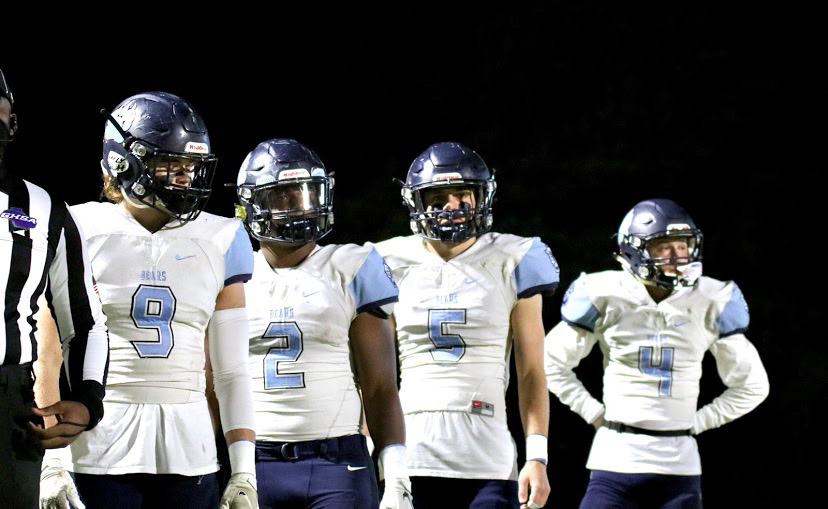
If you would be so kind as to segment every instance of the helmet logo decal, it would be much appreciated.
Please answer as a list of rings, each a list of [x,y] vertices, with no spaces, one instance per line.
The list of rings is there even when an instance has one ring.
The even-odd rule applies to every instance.
[[[29,230],[36,227],[38,221],[33,217],[29,216],[20,208],[13,207],[0,213],[0,218],[9,220],[15,228]]]
[[[685,223],[680,223],[678,224],[670,224],[666,227],[666,231],[669,232],[679,230],[689,230],[691,229],[690,225],[689,225]]]
[[[107,161],[109,168],[119,173],[125,171],[128,166],[124,157],[114,151],[110,151],[107,157]]]
[[[299,169],[295,169],[285,170],[281,171],[278,176],[279,180],[290,178],[297,178],[310,177],[310,173],[306,169],[302,168],[297,168]]]
[[[438,174],[433,177],[433,181],[438,182],[438,181],[457,180],[464,180],[461,174],[457,172],[448,173]]]
[[[647,225],[655,222],[655,218],[652,214],[648,213],[637,214],[634,219],[634,223],[638,225]]]
[[[208,145],[204,143],[188,142],[185,147],[184,152],[189,153],[197,153],[204,154],[209,153],[209,149]]]

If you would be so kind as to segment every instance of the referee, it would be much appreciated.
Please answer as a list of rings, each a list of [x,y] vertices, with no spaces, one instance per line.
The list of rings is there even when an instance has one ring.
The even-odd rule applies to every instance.
[[[6,172],[3,162],[4,152],[17,127],[13,110],[13,97],[0,69],[0,289],[4,298],[0,305],[6,322],[0,329],[0,508],[37,508],[43,449],[65,447],[83,431],[93,427],[102,419],[104,387],[108,365],[108,333],[83,242],[75,222],[63,201],[54,201],[43,189]],[[62,401],[41,410],[34,407],[32,364],[38,355],[35,340],[37,301],[44,292],[60,335],[63,352],[60,380]],[[43,429],[43,416],[55,415],[59,424]]]

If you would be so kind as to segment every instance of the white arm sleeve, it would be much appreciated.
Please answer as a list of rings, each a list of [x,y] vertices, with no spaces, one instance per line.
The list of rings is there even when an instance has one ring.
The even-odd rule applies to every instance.
[[[604,412],[604,405],[592,396],[574,374],[573,369],[590,353],[596,342],[594,334],[578,327],[572,326],[562,321],[549,332],[545,339],[545,351],[544,358],[548,389],[558,397],[562,403],[568,406],[590,424],[600,417]]]
[[[220,409],[222,427],[225,433],[236,428],[254,429],[254,410],[250,375],[247,367],[249,342],[247,314],[244,307],[215,311],[210,321],[208,328],[209,351],[213,372],[214,386]]]
[[[743,334],[735,334],[718,340],[709,348],[716,362],[719,375],[723,382],[728,388],[710,403],[701,408],[695,413],[693,426],[691,431],[695,434],[718,427],[750,412],[766,398],[769,392],[769,383],[767,374],[755,347]]]

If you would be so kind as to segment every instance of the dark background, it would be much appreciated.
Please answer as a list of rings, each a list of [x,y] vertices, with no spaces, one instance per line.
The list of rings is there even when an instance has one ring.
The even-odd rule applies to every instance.
[[[475,148],[498,173],[494,230],[542,238],[559,258],[564,288],[582,271],[614,269],[612,236],[626,211],[643,198],[670,197],[685,207],[705,233],[705,275],[738,281],[752,309],[750,337],[764,360],[771,382],[771,397],[747,417],[699,436],[707,508],[792,507],[818,493],[824,452],[827,358],[816,292],[825,283],[822,239],[826,97],[824,28],[817,14],[791,5],[770,11],[751,6],[676,7],[610,6],[590,0],[573,5],[537,3],[515,9],[409,7],[380,10],[350,5],[323,12],[250,11],[237,23],[230,17],[220,25],[166,15],[136,30],[147,13],[87,30],[54,22],[20,35],[0,53],[0,63],[15,93],[21,130],[7,154],[8,167],[74,203],[98,198],[103,120],[97,110],[114,108],[126,96],[148,90],[168,90],[189,100],[205,119],[220,163],[208,211],[230,216],[235,193],[218,185],[233,181],[243,157],[262,139],[291,136],[315,149],[336,177],[336,228],[326,242],[362,242],[410,232],[393,177],[404,178],[409,162],[432,142],[454,140]],[[584,466],[592,435],[592,428],[552,397],[549,476],[553,488],[548,507],[576,507],[589,478]],[[600,395],[601,357],[596,350],[577,370],[588,388]],[[724,390],[709,358],[705,361],[700,405]],[[558,322],[561,293],[544,300],[546,330]],[[522,451],[514,387],[510,388],[510,418]]]

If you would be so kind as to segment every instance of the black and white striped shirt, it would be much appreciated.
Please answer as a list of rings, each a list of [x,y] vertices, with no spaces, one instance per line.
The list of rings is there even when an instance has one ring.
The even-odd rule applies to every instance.
[[[102,401],[108,366],[109,342],[105,318],[89,264],[85,243],[73,217],[64,202],[54,202],[45,190],[17,177],[7,174],[0,177],[0,289],[4,298],[3,306],[5,323],[0,329],[0,365],[25,364],[37,360],[36,323],[34,316],[38,310],[38,298],[45,293],[47,302],[57,325],[64,353],[61,374],[61,398],[83,402],[90,411],[90,429],[102,416]]]

